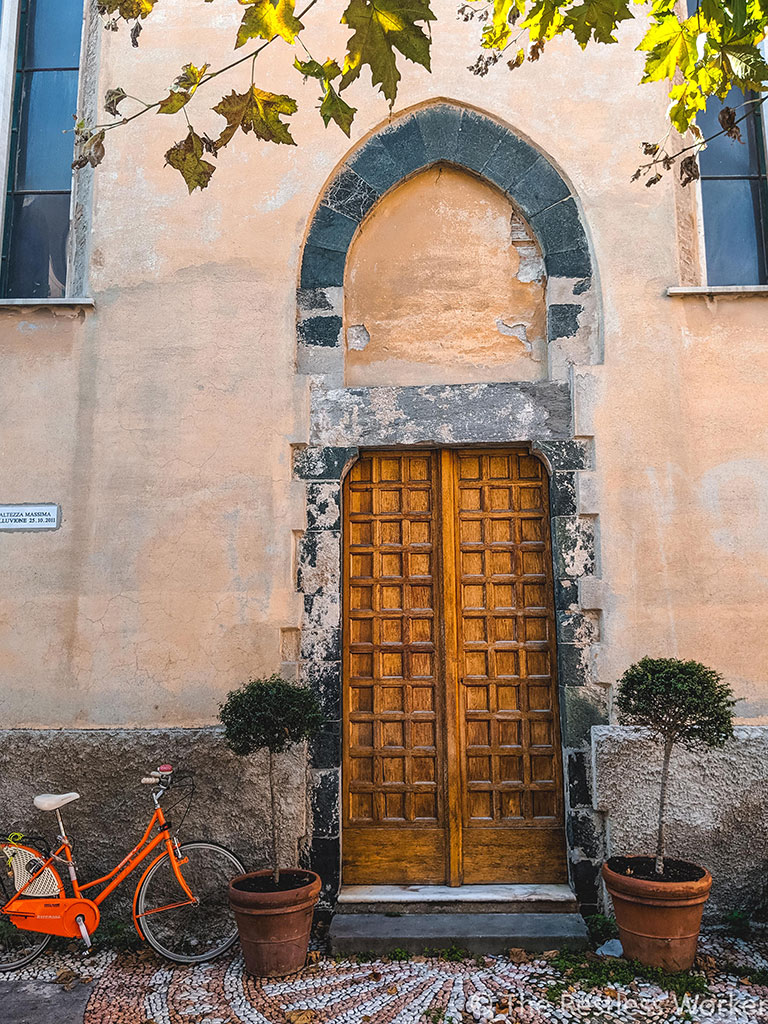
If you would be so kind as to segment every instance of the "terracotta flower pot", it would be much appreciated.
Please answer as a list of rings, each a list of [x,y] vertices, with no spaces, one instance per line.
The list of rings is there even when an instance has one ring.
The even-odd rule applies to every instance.
[[[708,870],[679,861],[703,874],[694,881],[652,881],[613,871],[611,865],[619,860],[625,862],[647,862],[653,858],[612,858],[602,866],[602,876],[612,898],[621,941],[625,956],[645,964],[673,971],[688,970],[694,963],[704,904],[710,893],[712,877]]]
[[[234,877],[229,884],[229,902],[235,916],[247,972],[259,977],[279,977],[299,971],[305,963],[314,910],[321,886],[321,879],[316,873],[297,869],[280,871],[281,889],[275,890],[255,891],[262,885],[267,886],[272,873],[269,869]]]

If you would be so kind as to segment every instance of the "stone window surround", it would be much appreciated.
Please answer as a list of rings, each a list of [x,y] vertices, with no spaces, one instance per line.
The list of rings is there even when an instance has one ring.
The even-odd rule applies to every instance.
[[[596,908],[598,873],[603,851],[602,821],[592,808],[589,768],[589,727],[607,721],[605,691],[597,676],[600,629],[596,500],[593,494],[594,443],[589,431],[574,432],[580,417],[575,368],[601,362],[599,300],[591,253],[577,198],[547,157],[514,131],[474,109],[441,100],[403,112],[357,146],[332,176],[310,221],[302,256],[297,302],[297,368],[310,379],[309,444],[294,447],[294,476],[306,483],[307,527],[297,549],[297,588],[304,598],[299,677],[319,694],[327,717],[326,727],[311,749],[313,831],[305,862],[322,876],[321,909],[331,911],[341,882],[341,720],[342,716],[341,565],[341,499],[343,478],[363,448],[523,445],[543,460],[549,473],[560,703],[566,797],[566,829],[571,879],[583,905]],[[343,290],[346,253],[359,224],[381,197],[408,177],[435,163],[448,163],[472,173],[505,192],[522,213],[541,246],[547,272],[549,380],[412,387],[344,387]]]
[[[66,297],[61,299],[0,299],[0,308],[19,306],[41,307],[59,305],[67,305],[83,309],[93,306],[93,300],[88,295],[88,273],[90,257],[90,225],[93,194],[93,169],[89,167],[73,172],[67,264]],[[10,165],[15,74],[21,0],[4,0],[0,14],[0,177],[2,196],[6,195]],[[78,116],[89,122],[95,122],[98,104],[98,59],[103,28],[97,9],[97,0],[84,0],[84,14],[81,38],[81,54],[78,90]],[[0,241],[4,237],[6,204],[4,197],[0,207]]]

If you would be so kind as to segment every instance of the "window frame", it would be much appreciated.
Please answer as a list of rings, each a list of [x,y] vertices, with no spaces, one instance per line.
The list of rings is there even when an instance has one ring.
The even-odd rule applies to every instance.
[[[73,303],[88,296],[88,279],[90,220],[93,187],[92,175],[73,170],[71,179],[67,249],[65,294],[63,299],[22,297],[15,300],[0,296],[0,307],[8,305],[37,305]],[[2,0],[0,14],[0,170],[3,186],[3,198],[0,204],[0,241],[5,239],[8,187],[13,138],[14,95],[22,0]],[[83,0],[83,20],[80,39],[77,111],[78,118],[94,121],[97,108],[98,66],[101,34],[96,0]]]

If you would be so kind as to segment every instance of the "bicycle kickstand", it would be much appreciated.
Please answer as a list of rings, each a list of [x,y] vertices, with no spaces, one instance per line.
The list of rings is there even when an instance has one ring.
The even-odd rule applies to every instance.
[[[84,918],[81,914],[76,919],[81,935],[83,941],[86,947],[82,954],[83,957],[87,957],[92,951],[92,942],[87,927],[86,927]]]

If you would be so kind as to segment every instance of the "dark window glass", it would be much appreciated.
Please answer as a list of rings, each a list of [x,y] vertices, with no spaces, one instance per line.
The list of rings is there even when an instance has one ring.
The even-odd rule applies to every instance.
[[[714,98],[709,100],[706,112],[697,119],[705,138],[721,131],[718,115],[724,105],[734,108],[739,118],[748,114],[740,123],[742,144],[722,134],[711,140],[699,155],[707,276],[709,285],[746,285],[766,283],[766,218],[768,214],[768,196],[762,119],[759,105],[743,106],[746,96],[734,88],[723,103]]]
[[[35,193],[14,196],[9,211],[13,225],[8,265],[9,269],[6,296],[13,298],[33,298],[64,297],[65,290],[67,237],[68,239],[70,197],[69,193]]]
[[[21,113],[18,140],[18,154],[14,187],[15,191],[67,190],[71,187],[73,148],[72,117],[77,105],[78,72],[70,70],[46,71],[25,72],[22,82]]]
[[[713,139],[699,155],[700,173],[708,175],[735,175],[742,176],[760,173],[758,121],[753,113],[741,122],[740,126],[743,143],[739,143],[723,135]],[[723,103],[716,98],[710,99],[705,112],[698,115],[697,121],[704,137],[709,137],[722,130],[717,117],[724,105],[737,109],[736,117],[740,117],[751,108],[739,106],[745,101],[744,93],[737,89],[732,89]]]
[[[701,183],[708,284],[746,285],[764,282],[766,278],[765,257],[761,226],[762,220],[761,181],[746,178],[736,179],[703,179]]]
[[[80,0],[30,0],[29,25],[25,42],[24,63],[27,68],[75,68],[79,65],[83,6]]]
[[[21,0],[21,7],[14,92],[10,163],[3,239],[0,290],[5,297],[24,298],[64,297],[66,287],[66,262],[74,144],[73,117],[76,111],[83,0]]]

